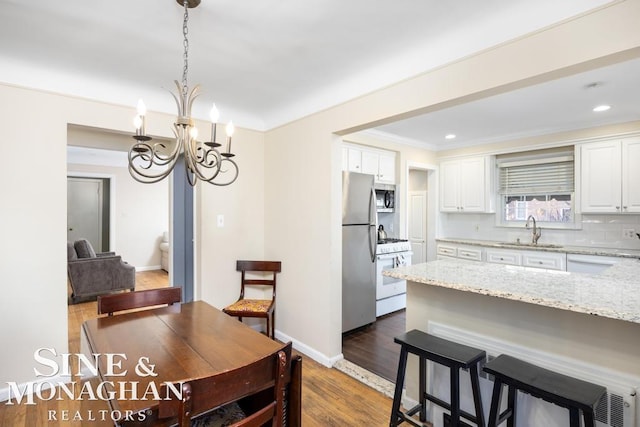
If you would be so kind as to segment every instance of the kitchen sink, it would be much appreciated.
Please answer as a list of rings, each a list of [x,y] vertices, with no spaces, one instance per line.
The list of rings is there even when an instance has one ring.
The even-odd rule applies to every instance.
[[[525,247],[552,248],[562,248],[562,245],[552,244],[539,243],[535,244],[533,243],[511,242],[501,242],[497,244],[501,246],[518,247]]]

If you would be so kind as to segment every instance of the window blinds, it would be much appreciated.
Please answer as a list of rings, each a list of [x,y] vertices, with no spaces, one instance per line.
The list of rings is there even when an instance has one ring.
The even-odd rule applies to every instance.
[[[574,162],[573,155],[563,155],[561,156],[532,158],[524,159],[510,158],[503,161],[498,160],[499,172],[499,193],[505,195],[536,195],[540,194],[569,193],[574,192]]]

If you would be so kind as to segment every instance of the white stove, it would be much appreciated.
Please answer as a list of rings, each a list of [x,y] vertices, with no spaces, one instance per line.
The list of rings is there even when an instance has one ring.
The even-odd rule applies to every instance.
[[[411,257],[412,255],[410,243],[406,240],[402,239],[386,239],[378,242],[376,252],[376,317],[378,317],[402,309],[406,307],[406,281],[394,278],[383,276],[382,271],[406,265],[411,265]]]
[[[407,252],[411,250],[411,247],[408,240],[400,239],[386,239],[384,240],[379,240],[377,245],[376,254],[386,254],[400,252]]]

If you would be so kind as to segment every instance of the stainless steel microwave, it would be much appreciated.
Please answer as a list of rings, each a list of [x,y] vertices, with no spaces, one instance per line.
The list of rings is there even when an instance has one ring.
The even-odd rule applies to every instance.
[[[379,184],[375,186],[376,200],[376,206],[377,212],[394,212],[395,206],[395,186],[391,185],[379,185]]]

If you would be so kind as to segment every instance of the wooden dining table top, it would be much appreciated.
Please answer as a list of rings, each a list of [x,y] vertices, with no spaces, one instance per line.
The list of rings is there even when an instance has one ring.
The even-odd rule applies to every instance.
[[[84,343],[83,353],[94,356],[98,354],[99,371],[102,381],[113,384],[115,395],[110,404],[113,411],[151,414],[157,407],[150,390],[156,385],[159,391],[161,383],[184,381],[210,376],[250,363],[278,350],[282,345],[204,302],[198,301],[160,308],[133,312],[88,320],[81,326]],[[123,382],[125,386],[124,394],[118,390]],[[114,355],[109,368],[109,354]]]

